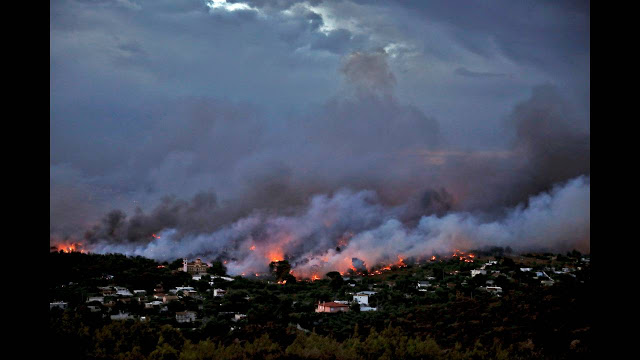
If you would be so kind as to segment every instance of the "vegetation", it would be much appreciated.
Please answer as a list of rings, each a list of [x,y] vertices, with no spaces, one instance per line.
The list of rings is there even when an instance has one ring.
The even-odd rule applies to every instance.
[[[339,273],[330,272],[322,279],[314,281],[298,281],[289,273],[291,266],[286,262],[272,263],[273,277],[254,279],[235,277],[233,281],[208,277],[196,281],[188,274],[146,258],[112,254],[50,253],[52,273],[49,286],[50,301],[60,300],[69,302],[68,310],[53,308],[50,312],[50,334],[57,346],[54,352],[67,358],[118,359],[472,359],[582,358],[590,355],[590,267],[581,261],[582,254],[575,252],[560,256],[545,256],[553,268],[571,267],[576,270],[565,274],[553,274],[554,284],[548,287],[541,284],[534,271],[522,272],[518,270],[530,257],[508,255],[504,253],[469,263],[451,259],[397,267],[380,275],[344,278]],[[89,296],[101,296],[97,288],[110,285],[147,290],[147,295],[139,302],[134,299],[125,303],[115,298],[111,307],[100,304],[100,311],[91,312],[86,301]],[[330,314],[313,312],[318,301],[351,300],[353,292],[372,290],[377,293],[368,300],[378,311],[358,311],[353,304],[349,312]],[[193,286],[199,296],[183,296],[167,305],[166,310],[145,308],[143,302],[151,301],[154,288],[160,284],[165,290],[179,286]],[[194,323],[176,323],[175,311],[196,311],[198,320]],[[488,259],[495,260],[491,274],[470,276],[470,270],[478,268]],[[150,320],[111,320],[110,313],[127,312]],[[500,297],[481,290],[489,280],[504,290]],[[211,293],[213,288],[226,289],[227,295],[215,299]],[[428,279],[428,291],[418,291],[416,283]],[[235,319],[233,314],[246,314],[245,318]]]

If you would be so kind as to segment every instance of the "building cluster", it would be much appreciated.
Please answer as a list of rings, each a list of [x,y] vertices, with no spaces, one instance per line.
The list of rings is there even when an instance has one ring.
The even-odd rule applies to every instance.
[[[198,319],[198,312],[193,309],[203,309],[203,300],[207,298],[222,305],[222,300],[227,294],[225,283],[234,281],[232,277],[209,275],[210,281],[204,282],[207,265],[202,263],[200,259],[189,263],[185,258],[183,270],[191,274],[194,281],[203,281],[198,284],[199,291],[192,286],[179,286],[167,289],[161,284],[157,284],[152,291],[148,290],[128,288],[114,284],[107,286],[97,287],[95,292],[83,299],[83,305],[91,312],[101,312],[112,320],[128,320],[149,321],[149,316],[156,314],[171,318],[175,312],[175,322],[182,323],[206,322],[206,318]],[[493,260],[482,264],[479,268],[464,272],[457,270],[449,270],[449,278],[442,272],[443,277],[438,280],[430,273],[415,273],[415,290],[405,290],[404,297],[409,298],[423,292],[434,292],[439,289],[459,289],[473,283],[475,290],[481,290],[499,297],[504,292],[500,285],[505,286],[510,282],[526,279],[529,284],[533,281],[545,286],[550,286],[559,281],[564,281],[563,276],[576,277],[575,272],[588,265],[588,261],[577,262],[575,266],[566,264],[559,268],[541,265],[530,267],[507,267],[499,265],[497,261]],[[315,307],[316,313],[340,313],[359,309],[361,312],[380,311],[378,293],[396,287],[396,278],[364,281],[362,276],[342,277],[348,287],[343,298],[318,302]],[[238,322],[246,318],[245,314],[233,312],[217,312],[218,316],[228,316],[231,321]],[[122,309],[135,309],[118,305],[133,303],[141,304],[144,311],[131,310],[139,314],[130,314]],[[69,303],[62,301],[52,301],[49,309],[58,308],[64,310],[69,309]],[[189,306],[175,307],[170,311],[172,302],[180,302]],[[190,310],[177,311],[186,308]],[[247,295],[246,300],[252,299]]]

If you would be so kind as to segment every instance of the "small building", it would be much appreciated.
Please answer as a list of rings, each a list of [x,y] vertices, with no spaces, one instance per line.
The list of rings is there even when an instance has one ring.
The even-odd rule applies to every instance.
[[[377,311],[377,307],[362,306],[361,304],[360,309],[361,312],[372,311]]]
[[[146,290],[134,290],[133,294],[134,293],[137,296],[142,296],[146,295]]]
[[[362,294],[364,295],[354,295],[353,297],[353,301],[354,301],[361,305],[368,305],[368,297],[370,296]]]
[[[180,323],[184,323],[193,322],[196,320],[196,313],[192,311],[185,311],[183,312],[176,312],[176,321]]]
[[[196,291],[195,290],[193,287],[185,286],[182,287],[176,287],[175,289],[171,289],[168,291],[172,294],[176,294],[181,291],[185,294],[188,292],[192,291]]]
[[[116,292],[117,291],[110,287],[106,287],[102,289],[102,294],[103,296],[107,296],[114,295]]]
[[[197,291],[195,290],[183,290],[183,295],[186,296],[194,297],[197,296]]]
[[[238,321],[247,317],[246,316],[245,314],[235,314],[234,317],[233,321],[237,322]]]
[[[214,289],[213,294],[214,297],[222,297],[226,294],[226,290],[220,289]]]
[[[345,312],[349,311],[349,305],[337,303],[335,302],[323,302],[321,303],[319,302],[316,310],[314,311],[317,312],[334,313],[341,312]]]
[[[104,297],[89,297],[87,301],[86,301],[87,303],[94,302],[104,303]]]
[[[149,302],[145,303],[145,307],[146,309],[150,309],[161,306],[164,303],[161,301],[151,301],[153,302]]]
[[[116,295],[118,296],[125,297],[130,297],[134,295],[129,291],[129,290],[125,288],[126,289],[120,289],[116,291]]]
[[[475,269],[471,270],[471,277],[475,277],[475,276],[480,274],[485,275],[487,274],[487,271],[482,269]]]
[[[54,302],[50,303],[50,310],[54,308],[55,307],[65,310],[66,308],[67,310],[68,304],[67,302],[57,301],[58,302]]]
[[[135,319],[135,317],[134,316],[127,313],[118,313],[120,314],[110,316],[111,320],[124,320]]]
[[[488,292],[496,294],[501,293],[502,293],[502,288],[497,286],[487,286],[486,289]]]

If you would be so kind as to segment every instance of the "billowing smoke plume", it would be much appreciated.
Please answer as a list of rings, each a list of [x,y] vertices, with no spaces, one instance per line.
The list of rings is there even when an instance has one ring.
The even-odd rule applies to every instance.
[[[517,105],[506,120],[506,133],[514,138],[512,147],[503,150],[463,151],[448,148],[439,131],[438,122],[413,106],[402,102],[394,93],[395,78],[387,63],[387,54],[383,51],[357,52],[346,57],[342,69],[349,90],[304,114],[272,121],[250,106],[233,105],[205,99],[188,100],[168,112],[146,139],[142,139],[113,180],[142,199],[134,209],[123,199],[121,210],[113,210],[82,234],[60,227],[58,219],[74,217],[65,209],[76,209],[70,201],[82,202],[81,196],[53,198],[65,184],[52,183],[51,244],[71,238],[95,252],[119,252],[169,260],[179,257],[201,257],[207,260],[224,259],[231,273],[262,272],[272,260],[289,259],[299,275],[361,266],[395,262],[399,256],[417,258],[458,248],[478,248],[485,245],[507,245],[512,248],[589,249],[589,197],[590,151],[588,119],[578,118],[556,88],[547,85],[535,88],[530,98]]]
[[[353,268],[358,270],[377,264],[395,263],[398,258],[426,258],[434,254],[448,253],[455,248],[472,249],[490,246],[508,246],[515,250],[534,249],[578,249],[588,252],[590,247],[590,186],[588,177],[578,177],[545,193],[530,198],[527,206],[521,205],[510,209],[504,217],[494,221],[484,221],[481,216],[463,212],[451,212],[443,216],[431,215],[422,217],[416,226],[410,228],[397,219],[404,207],[384,207],[374,193],[367,191],[355,192],[344,190],[330,196],[320,195],[313,198],[308,208],[292,216],[282,216],[261,212],[240,219],[214,232],[185,235],[173,228],[160,232],[158,237],[145,244],[118,244],[98,242],[93,249],[98,252],[113,251],[156,258],[162,260],[171,260],[177,257],[199,257],[224,260],[233,274],[264,272],[270,261],[288,259],[298,275],[309,276],[335,270],[343,272]]]

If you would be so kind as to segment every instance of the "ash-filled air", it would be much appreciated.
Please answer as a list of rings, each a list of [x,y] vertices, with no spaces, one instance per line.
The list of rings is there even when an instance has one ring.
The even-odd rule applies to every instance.
[[[388,65],[388,55],[383,49],[369,52],[355,52],[345,57],[341,70],[348,86],[345,92],[304,113],[275,122],[266,121],[267,116],[250,107],[204,99],[183,101],[165,116],[137,146],[117,160],[119,168],[107,176],[88,179],[74,169],[61,165],[51,167],[51,246],[69,244],[98,254],[115,252],[172,261],[181,258],[225,261],[230,274],[265,273],[271,261],[288,259],[296,276],[308,277],[333,271],[359,270],[409,259],[419,260],[461,249],[468,250],[491,246],[508,246],[515,250],[590,251],[590,141],[588,117],[581,116],[555,85],[534,86],[529,97],[508,110],[501,130],[510,139],[507,146],[465,151],[449,145],[449,139],[440,132],[440,122],[397,97],[395,77]],[[95,191],[105,183],[119,185],[116,196]],[[88,207],[86,198],[103,198],[102,207]]]

